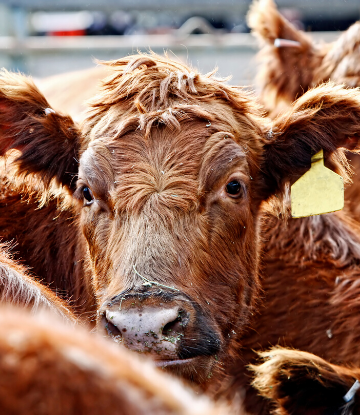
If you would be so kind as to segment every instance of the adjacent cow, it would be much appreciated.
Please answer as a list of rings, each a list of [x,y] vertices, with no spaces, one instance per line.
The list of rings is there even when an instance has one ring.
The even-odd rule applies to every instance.
[[[343,367],[332,364],[312,354],[295,350],[279,348],[274,348],[260,354],[264,361],[261,365],[251,367],[255,375],[254,385],[261,394],[272,400],[273,413],[278,415],[327,414],[336,414],[343,415],[360,413],[360,394],[359,388],[360,368]]]
[[[65,320],[75,322],[76,320],[69,307],[55,295],[52,291],[36,281],[28,275],[24,267],[20,265],[11,259],[8,252],[9,248],[5,244],[0,244],[0,303],[16,305],[30,309],[33,313],[44,309],[60,316]]]
[[[0,313],[0,408],[1,414],[26,415],[98,415],[102,413],[109,415],[156,415],[160,414],[177,415],[217,415],[233,413],[230,409],[216,405],[204,397],[198,397],[176,380],[154,368],[149,361],[142,360],[122,347],[120,348],[80,327],[65,325],[51,314],[33,315],[14,308],[9,309],[2,307]]]
[[[152,355],[158,364],[202,384],[213,375],[221,375],[223,363],[239,354],[243,330],[253,312],[259,289],[258,273],[259,235],[262,203],[275,194],[281,198],[286,182],[295,180],[309,168],[311,155],[322,147],[327,155],[334,154],[338,147],[353,145],[355,134],[359,132],[360,102],[359,93],[329,84],[310,91],[273,123],[263,117],[252,96],[238,88],[228,86],[211,75],[203,76],[183,65],[157,56],[140,55],[108,63],[113,74],[104,82],[102,90],[92,101],[90,114],[79,131],[70,118],[54,112],[30,80],[22,76],[3,72],[0,82],[0,151],[2,155],[12,148],[21,152],[15,162],[18,169],[17,175],[26,174],[46,189],[60,183],[74,213],[73,238],[83,255],[84,267],[90,274],[98,306],[98,327],[107,331],[112,338],[135,350]],[[46,241],[36,240],[35,244],[46,247]],[[338,162],[344,159],[339,152]]]
[[[0,234],[3,239],[16,242],[14,257],[29,266],[34,276],[54,291],[58,297],[62,298],[70,304],[78,316],[83,316],[86,320],[90,320],[96,311],[95,301],[90,279],[91,272],[84,264],[86,248],[78,231],[78,214],[70,204],[64,209],[66,195],[52,192],[45,189],[41,181],[30,177],[18,179],[8,164],[1,169],[3,177],[0,198]]]
[[[297,29],[279,13],[273,0],[259,0],[253,2],[248,15],[248,22],[253,34],[260,40],[261,50],[259,55],[260,67],[257,77],[257,81],[260,91],[260,96],[265,106],[269,111],[271,116],[274,116],[310,88],[330,80],[337,83],[342,83],[350,87],[360,86],[360,58],[358,45],[360,41],[360,22],[355,23],[339,37],[337,41],[331,44],[322,43],[316,44],[307,33]]]

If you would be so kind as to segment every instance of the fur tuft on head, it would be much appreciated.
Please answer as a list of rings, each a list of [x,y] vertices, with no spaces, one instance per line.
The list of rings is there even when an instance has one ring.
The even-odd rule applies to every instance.
[[[234,109],[255,117],[261,116],[261,109],[255,103],[251,95],[243,89],[238,87],[230,87],[224,83],[225,79],[215,78],[215,71],[202,75],[196,70],[182,63],[159,56],[152,52],[148,54],[140,54],[123,58],[119,60],[101,63],[110,67],[114,73],[104,80],[99,94],[88,102],[90,108],[84,125],[86,134],[91,142],[98,135],[118,133],[123,129],[124,125],[118,122],[119,119],[127,120],[134,116],[139,119],[138,128],[144,129],[155,121],[177,128],[182,107],[191,108],[193,113],[197,112],[199,118],[208,119],[206,112],[214,113],[214,105],[230,102]]]

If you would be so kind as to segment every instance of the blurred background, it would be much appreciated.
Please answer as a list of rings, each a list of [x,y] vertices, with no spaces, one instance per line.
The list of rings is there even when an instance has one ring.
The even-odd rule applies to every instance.
[[[38,78],[91,67],[95,58],[107,60],[151,49],[158,53],[169,50],[179,58],[191,63],[204,73],[218,66],[220,76],[232,75],[231,83],[249,85],[253,82],[255,67],[256,42],[249,33],[245,17],[252,0],[46,0],[0,0],[0,66],[13,70],[19,70]],[[274,0],[282,13],[298,27],[310,32],[317,40],[332,41],[338,37],[338,31],[343,30],[360,18],[360,0]]]

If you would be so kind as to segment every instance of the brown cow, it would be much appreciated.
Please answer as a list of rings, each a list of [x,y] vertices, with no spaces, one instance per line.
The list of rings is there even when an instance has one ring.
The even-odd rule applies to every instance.
[[[66,192],[48,192],[40,181],[30,177],[18,179],[15,173],[6,164],[5,171],[3,166],[2,190],[0,197],[0,234],[3,239],[16,242],[14,257],[22,261],[31,268],[31,272],[60,296],[70,303],[77,315],[81,315],[87,319],[93,315],[96,309],[93,291],[90,281],[91,272],[84,265],[85,247],[82,241],[82,236],[79,236],[76,211],[68,203],[65,210]]]
[[[75,322],[76,320],[67,304],[59,299],[52,291],[36,281],[28,275],[25,268],[11,259],[9,253],[9,247],[0,243],[0,303],[10,304],[24,307],[29,309],[33,312],[37,312],[40,310],[46,310],[51,312],[60,316],[65,320]]]
[[[152,364],[121,347],[87,332],[84,328],[65,325],[50,314],[31,315],[21,310],[1,307],[0,312],[0,408],[1,414],[24,415],[146,415],[215,415],[239,413],[211,402],[204,397],[198,397],[176,380],[154,368]]]
[[[15,163],[19,174],[29,174],[31,181],[42,181],[41,185],[51,193],[56,183],[63,185],[64,202],[74,214],[73,242],[84,254],[85,269],[89,271],[98,304],[98,327],[107,331],[111,337],[132,349],[152,355],[158,364],[204,385],[210,376],[221,375],[222,365],[238,354],[243,330],[254,308],[259,286],[257,275],[261,205],[274,194],[281,198],[286,182],[295,180],[309,168],[311,153],[323,148],[326,154],[336,156],[336,148],[354,144],[352,138],[360,130],[360,93],[329,84],[308,92],[272,124],[262,114],[253,97],[239,88],[231,87],[209,75],[203,76],[176,62],[155,56],[140,55],[108,63],[113,73],[104,83],[103,89],[93,100],[90,113],[80,131],[69,118],[53,112],[45,99],[28,78],[4,72],[0,81],[0,151],[3,155],[12,148],[21,152]],[[46,242],[38,239],[34,243],[46,248]],[[338,168],[343,159],[341,151],[338,155]]]
[[[272,400],[273,413],[279,415],[300,415],[307,414],[316,415],[331,414],[335,415],[360,414],[360,392],[359,387],[360,369],[356,368],[333,365],[315,355],[305,352],[281,348],[274,348],[260,354],[264,361],[261,365],[255,365],[251,367],[255,374],[254,385],[262,395]]]
[[[259,58],[260,67],[257,79],[261,99],[272,117],[280,112],[296,99],[310,88],[329,80],[352,87],[360,86],[360,54],[359,50],[360,36],[360,22],[355,23],[339,37],[337,41],[331,44],[322,43],[316,44],[307,33],[297,29],[279,13],[273,0],[258,0],[253,2],[248,15],[248,23],[253,33],[259,40],[261,47]]]

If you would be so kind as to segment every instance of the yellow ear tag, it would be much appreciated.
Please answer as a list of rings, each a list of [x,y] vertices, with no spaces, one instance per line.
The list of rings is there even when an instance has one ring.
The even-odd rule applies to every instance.
[[[292,217],[297,218],[304,217],[332,212],[340,210],[344,207],[344,189],[343,178],[331,170],[324,166],[323,150],[321,150],[311,158],[311,168],[291,186],[291,205]]]

